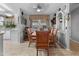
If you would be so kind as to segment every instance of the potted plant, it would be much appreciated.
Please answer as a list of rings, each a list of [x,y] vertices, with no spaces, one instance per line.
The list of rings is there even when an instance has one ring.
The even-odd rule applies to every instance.
[[[11,23],[10,26],[11,28],[15,28],[16,26],[16,25]]]
[[[11,22],[7,22],[7,24],[5,24],[5,27],[8,28],[15,28],[17,26],[15,24]]]

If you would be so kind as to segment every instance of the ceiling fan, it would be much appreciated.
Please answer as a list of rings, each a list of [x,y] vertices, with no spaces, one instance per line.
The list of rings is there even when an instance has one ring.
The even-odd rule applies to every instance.
[[[33,5],[33,9],[34,9],[38,12],[40,12],[44,10],[46,6],[44,5],[46,4],[40,3]]]

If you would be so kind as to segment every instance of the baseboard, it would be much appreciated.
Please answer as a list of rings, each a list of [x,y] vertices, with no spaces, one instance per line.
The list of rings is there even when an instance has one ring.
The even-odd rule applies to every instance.
[[[71,39],[70,40],[72,41],[79,44],[79,42],[75,40]]]
[[[65,47],[63,46],[64,45],[59,42],[57,43],[61,46],[60,47],[65,49]]]

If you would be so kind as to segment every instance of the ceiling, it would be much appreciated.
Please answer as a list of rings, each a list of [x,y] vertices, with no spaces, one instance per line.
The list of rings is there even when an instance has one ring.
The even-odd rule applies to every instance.
[[[36,3],[7,3],[4,5],[6,5],[11,9],[12,9],[14,13],[17,13],[20,8],[22,9],[25,14],[31,14],[29,15],[36,14],[54,14],[58,9],[59,8],[64,6],[66,4],[62,3],[45,3],[43,4],[47,5],[45,9],[44,9],[40,12],[39,13],[34,10],[33,5],[36,5]]]
[[[79,3],[71,3],[70,6],[70,12],[74,11],[76,8],[79,8]]]
[[[45,7],[44,7],[42,11],[38,13],[39,12],[35,12],[37,11],[32,7],[38,3],[7,3],[3,4],[5,3],[0,3],[0,15],[6,13],[6,12],[9,13],[7,12],[12,13],[14,14],[18,12],[18,9],[19,11],[21,7],[21,9],[24,13],[24,14],[28,15],[41,14],[45,14],[49,15],[50,14],[54,14],[61,6],[61,8],[65,6],[65,3],[42,3],[40,4],[45,4],[47,6]],[[79,7],[79,3],[70,3],[70,12],[71,12],[77,8]],[[2,10],[2,11],[1,12],[1,10]]]

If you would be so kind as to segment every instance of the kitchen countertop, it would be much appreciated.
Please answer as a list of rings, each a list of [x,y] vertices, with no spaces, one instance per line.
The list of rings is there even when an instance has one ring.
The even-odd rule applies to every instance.
[[[4,31],[0,31],[0,35],[3,35],[4,33]]]

